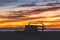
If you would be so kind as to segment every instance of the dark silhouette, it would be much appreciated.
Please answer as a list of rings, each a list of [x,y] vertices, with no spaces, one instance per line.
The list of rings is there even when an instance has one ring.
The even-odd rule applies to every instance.
[[[45,29],[45,26],[42,22],[42,27],[41,25],[42,29],[42,33]]]
[[[25,31],[38,31],[37,26],[35,25],[30,25],[30,23],[27,25],[25,25]]]
[[[38,26],[36,25],[30,25],[30,23],[27,24],[29,25],[25,25],[25,31],[38,31],[38,27],[37,29]],[[40,26],[39,27],[41,27],[42,33],[44,31],[45,27],[45,26],[42,22],[42,26]]]

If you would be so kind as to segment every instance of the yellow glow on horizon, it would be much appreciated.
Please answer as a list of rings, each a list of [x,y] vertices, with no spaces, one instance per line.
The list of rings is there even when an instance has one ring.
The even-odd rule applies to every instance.
[[[10,26],[10,27],[13,26],[13,27],[17,27],[22,25],[22,26],[28,25],[28,23],[31,23],[31,25],[39,25],[40,27],[42,21],[43,24],[47,26],[52,28],[54,26],[54,29],[56,27],[56,28],[60,28],[60,16],[59,15],[60,15],[60,10],[55,10],[55,11],[46,11],[41,13],[40,12],[36,14],[33,14],[33,11],[31,15],[28,14],[28,15],[26,15],[27,16],[22,18],[22,17],[19,17],[17,19],[16,18],[0,18],[0,27],[6,27],[6,26]],[[12,15],[12,14],[9,14],[9,12],[4,12],[3,14],[1,13],[1,15],[4,15],[4,16],[14,16],[15,15],[16,16],[15,14]],[[25,14],[22,14],[25,15]],[[4,21],[2,22],[2,21]],[[54,25],[52,26],[52,25]],[[20,14],[19,14],[20,15]],[[18,16],[18,15],[17,16]],[[58,25],[58,26],[57,26]]]
[[[23,22],[11,22],[1,23],[0,26],[11,26],[15,25],[13,26],[20,25],[28,25],[29,22],[31,22],[32,25],[41,25],[41,23],[40,22],[36,24],[34,23],[38,21],[21,21]],[[46,21],[48,22],[43,22],[45,26],[46,25],[60,25],[60,22],[50,22]]]

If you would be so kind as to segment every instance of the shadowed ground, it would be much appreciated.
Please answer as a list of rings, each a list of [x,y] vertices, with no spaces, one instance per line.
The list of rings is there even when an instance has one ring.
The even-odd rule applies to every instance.
[[[60,32],[0,32],[0,39],[3,40],[1,39],[8,40],[56,40],[60,39]]]

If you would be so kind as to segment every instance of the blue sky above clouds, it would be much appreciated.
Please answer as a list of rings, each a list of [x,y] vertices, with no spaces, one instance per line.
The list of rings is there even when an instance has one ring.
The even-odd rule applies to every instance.
[[[52,1],[45,2],[41,2],[44,0],[0,0],[0,10],[5,9],[11,7],[22,4],[28,3],[36,1],[40,1],[38,2],[36,3],[38,4],[51,2]]]

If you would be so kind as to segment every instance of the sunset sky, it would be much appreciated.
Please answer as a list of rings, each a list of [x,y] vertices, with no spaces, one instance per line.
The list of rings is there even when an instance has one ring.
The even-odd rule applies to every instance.
[[[56,2],[56,0],[51,0],[53,1],[49,0],[44,1],[46,0],[0,0],[0,28],[16,28],[23,27],[29,23],[30,21],[31,25],[36,25],[41,26],[41,22],[42,24],[43,22],[47,29],[48,28],[60,28],[60,2],[59,0]],[[36,2],[35,6],[24,6],[24,7],[20,5],[32,3],[35,2]],[[51,3],[54,3],[50,5],[47,5]],[[59,3],[59,4],[55,4],[58,3]],[[42,5],[43,5],[43,6],[42,7]]]

